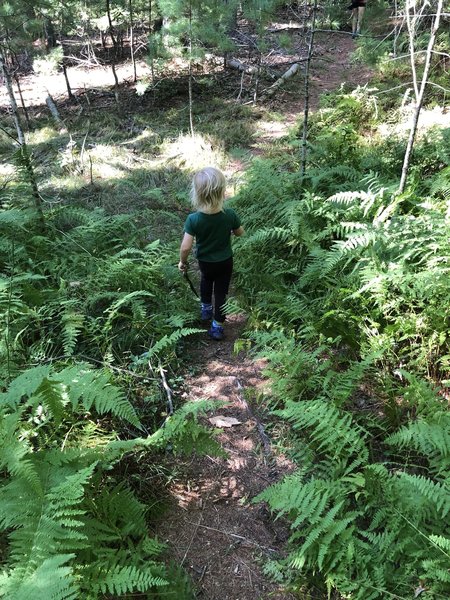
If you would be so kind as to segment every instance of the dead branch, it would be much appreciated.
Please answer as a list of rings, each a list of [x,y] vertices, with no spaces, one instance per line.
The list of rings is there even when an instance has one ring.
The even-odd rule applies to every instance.
[[[168,384],[165,376],[165,372],[160,363],[159,368],[159,372],[162,380],[162,384],[167,396],[167,411],[168,415],[172,415],[174,411],[173,407],[172,396],[172,391]]]
[[[256,72],[257,71],[257,67],[245,64],[240,61],[236,59],[228,59],[227,62],[227,66],[231,68],[248,74],[252,74]]]
[[[294,76],[299,71],[301,67],[299,62],[295,62],[273,85],[268,88],[263,92],[262,96],[272,96],[278,89],[280,87],[284,84],[286,80]]]
[[[267,32],[272,33],[276,33],[284,31],[295,31],[304,30],[304,27],[300,25],[288,25],[283,27],[275,28],[269,28],[268,27]]]
[[[61,128],[61,132],[67,132],[67,128],[65,125],[63,120],[60,115],[56,105],[48,89],[47,91],[46,103],[54,120]]]

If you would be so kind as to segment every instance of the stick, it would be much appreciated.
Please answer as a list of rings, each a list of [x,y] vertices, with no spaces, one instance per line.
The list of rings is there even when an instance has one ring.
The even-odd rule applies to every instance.
[[[194,539],[197,533],[203,515],[201,513],[198,523],[197,523],[191,538],[188,548],[187,548],[182,560],[179,566],[183,566],[184,562],[191,547]],[[205,567],[202,575],[202,579],[206,570],[206,565]]]
[[[167,395],[167,411],[169,415],[172,415],[174,411],[173,407],[172,396],[172,391],[168,384],[166,379],[164,371],[160,363],[159,368],[159,372],[161,376],[162,382],[163,387]]]
[[[271,552],[276,552],[276,550],[267,546],[261,545],[248,539],[243,536],[225,531],[220,530],[220,529],[199,524],[189,521],[185,521],[188,523],[208,530],[215,531],[222,534],[242,540],[246,542],[251,545],[267,550]]]

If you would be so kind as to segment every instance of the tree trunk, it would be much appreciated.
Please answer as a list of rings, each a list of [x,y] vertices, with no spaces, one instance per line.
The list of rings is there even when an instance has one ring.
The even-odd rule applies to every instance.
[[[22,92],[18,75],[16,74],[14,78],[16,83],[21,103],[27,125],[27,128],[29,132],[31,128],[31,126],[29,116],[24,100]]]
[[[244,72],[248,74],[252,74],[256,72],[257,71],[257,67],[250,65],[245,64],[238,60],[233,58],[229,58],[227,61],[226,66],[230,68],[235,69],[239,71]]]
[[[111,65],[112,70],[115,83],[114,87],[114,91],[115,99],[117,106],[120,107],[119,83],[119,82],[114,62],[112,62]]]
[[[194,135],[193,118],[193,106],[192,83],[192,0],[190,0],[189,5],[189,73],[188,82],[189,104],[189,113],[190,131],[192,136]]]
[[[42,206],[42,199],[39,192],[35,175],[26,143],[19,112],[15,98],[10,75],[5,62],[5,57],[2,49],[0,47],[0,73],[4,78],[9,98],[10,104],[17,133],[17,141],[19,145],[19,167],[24,175],[31,188],[34,205],[41,228],[45,230],[45,223]]]
[[[17,134],[18,143],[22,146],[25,142],[25,138],[23,130],[20,116],[16,100],[14,94],[11,77],[8,69],[6,63],[5,56],[2,49],[0,49],[0,73],[3,77],[6,86],[11,108],[13,120],[16,128]]]
[[[133,18],[133,7],[132,0],[129,0],[129,5],[130,27],[130,50],[134,76],[134,82],[138,81],[137,80],[137,73],[135,56],[134,45],[134,41]]]
[[[314,0],[314,4],[313,8],[308,51],[306,63],[305,75],[304,98],[305,106],[304,110],[302,144],[300,172],[301,177],[304,177],[306,169],[307,151],[308,120],[309,114],[309,79],[310,67],[313,53],[315,29],[315,25],[317,10],[318,0]]]
[[[109,26],[109,32],[113,46],[116,55],[117,57],[117,41],[114,35],[114,29],[111,16],[110,5],[110,0],[106,0],[106,8]]]
[[[420,89],[417,98],[416,105],[407,146],[405,153],[402,170],[400,183],[398,192],[403,194],[405,187],[415,138],[416,134],[419,117],[423,102],[424,95],[431,63],[431,58],[437,32],[439,28],[441,15],[443,7],[443,0],[439,0],[435,18],[430,37],[427,50],[425,64]],[[411,50],[414,51],[414,45]]]
[[[70,84],[67,73],[67,67],[63,57],[62,69],[63,67],[63,72],[66,84],[66,86],[68,93],[68,97],[70,101],[74,100],[75,98],[74,94],[72,92]]]
[[[118,107],[120,107],[119,86],[119,82],[118,77],[116,71],[116,63],[118,56],[118,49],[117,40],[114,34],[114,29],[111,16],[110,5],[110,0],[106,0],[106,7],[109,26],[109,32],[113,46],[113,54],[111,62],[111,66],[114,79],[115,82],[114,89],[115,100]]]
[[[152,86],[154,86],[154,60],[152,42],[153,29],[152,18],[152,0],[149,0],[149,31],[150,53],[150,65],[152,81]]]
[[[279,87],[283,85],[286,80],[292,77],[297,74],[300,69],[300,63],[298,62],[291,65],[288,70],[283,73],[283,75],[276,80],[274,84],[264,91],[263,96],[272,96],[276,92]]]

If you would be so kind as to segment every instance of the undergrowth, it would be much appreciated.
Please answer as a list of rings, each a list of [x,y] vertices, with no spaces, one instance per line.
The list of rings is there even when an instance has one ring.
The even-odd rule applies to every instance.
[[[268,359],[272,388],[265,400],[276,416],[290,425],[285,444],[297,467],[296,472],[264,491],[254,501],[265,500],[277,518],[283,517],[290,525],[290,550],[287,558],[267,563],[266,572],[283,581],[299,594],[309,589],[321,597],[371,599],[424,597],[437,600],[450,594],[448,514],[450,510],[450,425],[448,409],[449,313],[448,264],[450,260],[448,206],[449,130],[437,130],[417,142],[409,188],[400,196],[396,192],[405,140],[379,137],[376,100],[370,91],[359,89],[353,93],[336,95],[313,117],[310,131],[309,168],[303,180],[298,173],[298,140],[291,135],[290,150],[254,163],[234,204],[249,232],[237,251],[238,304],[250,313],[248,334],[256,352]]]

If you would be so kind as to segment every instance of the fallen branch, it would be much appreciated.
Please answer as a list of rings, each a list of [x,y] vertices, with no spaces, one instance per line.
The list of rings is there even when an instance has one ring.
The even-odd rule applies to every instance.
[[[54,120],[61,128],[61,133],[67,133],[67,128],[63,120],[60,115],[56,105],[50,93],[47,88],[47,91],[46,103]]]
[[[267,32],[272,33],[277,33],[283,31],[293,31],[304,30],[304,27],[301,25],[288,25],[286,26],[280,27],[276,28],[276,27],[269,28],[268,27]]]
[[[296,62],[271,86],[263,92],[262,96],[272,96],[278,89],[280,87],[284,84],[286,80],[294,76],[300,69],[300,62]]]
[[[276,549],[266,546],[257,543],[243,536],[226,531],[216,528],[196,523],[186,520],[186,522],[192,525],[208,530],[217,532],[222,534],[228,536],[241,540],[250,545],[266,550],[270,552],[276,552]]]
[[[168,415],[172,415],[174,411],[173,407],[172,396],[172,391],[167,382],[165,375],[165,373],[161,365],[159,365],[159,372],[162,380],[162,384],[167,396],[167,411]]]
[[[252,74],[256,72],[257,71],[257,67],[255,66],[247,65],[236,59],[231,59],[227,60],[227,66],[231,68],[248,74]]]

